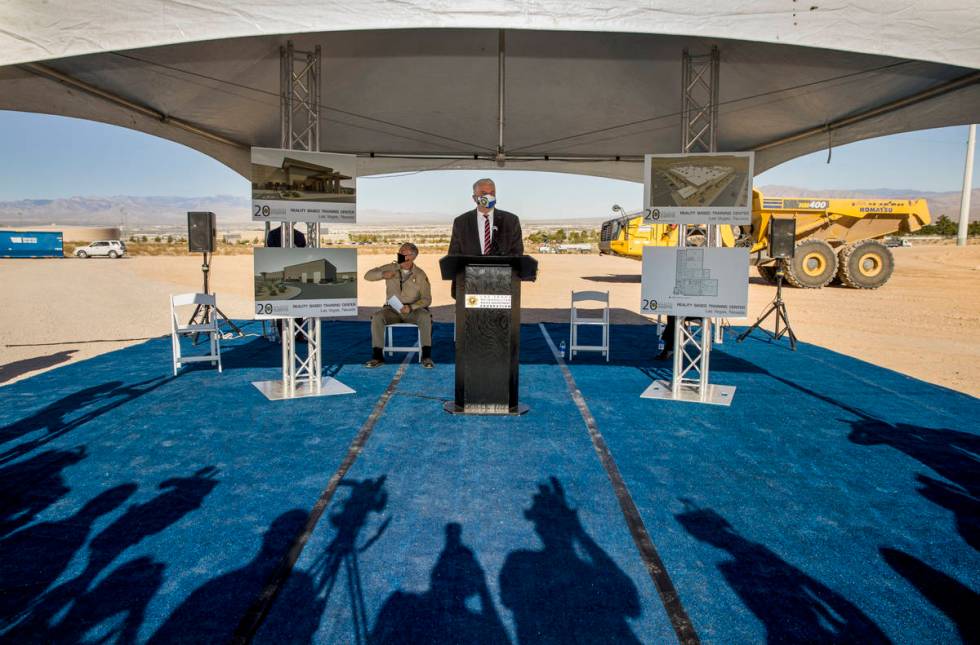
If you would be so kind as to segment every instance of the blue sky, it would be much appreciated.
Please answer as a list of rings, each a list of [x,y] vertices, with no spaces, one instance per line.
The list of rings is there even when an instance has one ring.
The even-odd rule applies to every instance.
[[[242,177],[210,158],[178,144],[119,127],[63,117],[0,111],[0,140],[4,154],[0,156],[0,201],[34,198],[125,195],[202,196],[221,194],[248,196],[248,184]],[[469,183],[489,173],[497,180],[500,208],[509,208],[538,219],[604,216],[615,202],[630,210],[640,208],[643,187],[634,183],[553,173],[464,171],[439,172],[359,179],[359,208],[404,212],[456,213],[469,208]],[[777,184],[812,189],[896,188],[917,191],[960,191],[968,128],[960,126],[890,136],[834,148],[831,164],[826,164],[826,150],[796,159],[756,176],[756,185]],[[974,187],[980,187],[980,164],[975,165]]]

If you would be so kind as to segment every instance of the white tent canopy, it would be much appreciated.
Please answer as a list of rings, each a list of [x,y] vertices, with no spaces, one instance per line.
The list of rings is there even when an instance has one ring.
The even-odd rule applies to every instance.
[[[717,45],[721,56],[719,150],[758,150],[756,172],[811,151],[884,134],[973,122],[980,116],[980,4],[973,2],[836,2],[817,6],[788,0],[747,3],[611,2],[281,2],[274,5],[258,1],[177,3],[138,0],[120,4],[78,0],[69,4],[16,2],[0,8],[0,108],[80,117],[125,126],[181,142],[248,174],[248,146],[279,146],[279,47],[291,39],[300,50],[322,47],[321,148],[361,154],[360,174],[431,168],[497,168],[563,171],[639,180],[641,154],[680,150],[681,52],[705,53]],[[498,136],[498,32],[505,29],[505,162],[494,161]]]

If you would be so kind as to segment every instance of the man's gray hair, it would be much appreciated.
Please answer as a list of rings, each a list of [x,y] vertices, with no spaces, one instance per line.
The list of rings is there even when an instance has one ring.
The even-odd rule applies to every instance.
[[[401,248],[407,248],[416,256],[419,254],[418,247],[414,244],[410,242],[406,242],[401,245],[400,249]]]
[[[475,195],[477,189],[480,184],[487,183],[491,184],[495,188],[495,184],[493,180],[489,178],[483,178],[477,180],[473,185],[473,191]]]

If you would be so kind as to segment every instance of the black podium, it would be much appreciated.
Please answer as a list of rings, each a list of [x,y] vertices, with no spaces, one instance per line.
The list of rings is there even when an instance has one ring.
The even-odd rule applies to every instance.
[[[445,256],[440,261],[441,276],[447,280],[455,280],[456,318],[456,350],[455,401],[445,403],[445,410],[455,414],[514,415],[526,413],[529,407],[518,402],[520,321],[520,284],[522,280],[535,280],[538,262],[529,256]]]

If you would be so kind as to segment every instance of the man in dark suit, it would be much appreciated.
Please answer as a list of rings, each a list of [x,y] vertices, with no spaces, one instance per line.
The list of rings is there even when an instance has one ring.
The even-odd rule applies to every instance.
[[[495,208],[496,198],[495,184],[490,178],[477,180],[473,185],[473,199],[476,204],[476,208],[459,216],[454,220],[449,248],[448,255],[478,255],[519,256],[524,254],[522,232],[519,219],[516,215]],[[454,279],[451,292],[454,299],[456,290]]]
[[[516,215],[495,208],[496,198],[494,182],[490,179],[479,179],[473,186],[473,199],[476,204],[476,208],[459,216],[454,220],[448,255],[523,255],[524,251],[521,227],[519,219]]]

